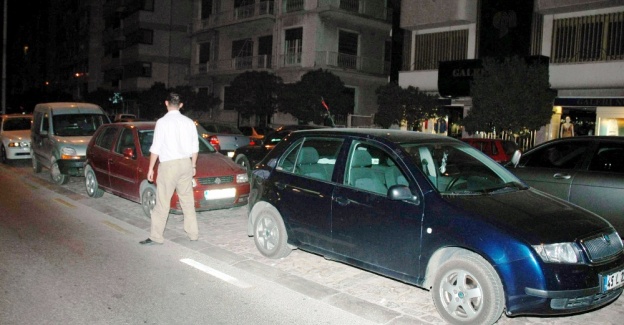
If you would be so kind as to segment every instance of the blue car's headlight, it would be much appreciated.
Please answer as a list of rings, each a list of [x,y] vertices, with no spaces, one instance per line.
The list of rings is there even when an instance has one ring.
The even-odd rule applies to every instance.
[[[574,243],[558,243],[554,244],[547,244],[533,245],[533,247],[544,262],[551,263],[577,264],[582,262],[580,251]]]

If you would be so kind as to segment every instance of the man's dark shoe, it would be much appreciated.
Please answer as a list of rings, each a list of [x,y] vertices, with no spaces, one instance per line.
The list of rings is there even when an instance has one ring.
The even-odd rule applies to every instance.
[[[153,241],[149,238],[145,239],[147,240],[140,241],[140,244],[142,245],[146,245],[161,244]]]

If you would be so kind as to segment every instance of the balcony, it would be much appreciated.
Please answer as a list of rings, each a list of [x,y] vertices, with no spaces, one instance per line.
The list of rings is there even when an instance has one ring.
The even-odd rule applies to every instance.
[[[197,64],[193,65],[192,73],[193,75],[202,74],[217,74],[227,72],[250,70],[263,70],[272,68],[272,56],[268,55],[261,55],[257,56],[252,56],[240,57],[224,60],[212,61],[205,63]]]
[[[358,72],[382,75],[385,75],[389,73],[389,63],[379,59],[345,54],[336,52],[322,51],[316,51],[315,66],[323,68],[337,68],[345,70],[352,70]]]
[[[389,29],[392,21],[392,9],[378,5],[382,2],[374,1],[352,0],[318,0],[318,4],[317,9],[322,17],[326,17],[333,20],[349,22],[355,24],[361,24],[365,21],[369,21],[365,25],[372,25],[380,29]],[[378,21],[376,23],[370,20]]]
[[[238,7],[230,11],[223,11],[212,15],[206,19],[194,21],[192,25],[192,33],[204,32],[211,29],[220,28],[243,23],[250,23],[250,28],[255,28],[264,25],[268,23],[273,24],[275,20],[275,7],[273,1],[264,1],[251,5]]]

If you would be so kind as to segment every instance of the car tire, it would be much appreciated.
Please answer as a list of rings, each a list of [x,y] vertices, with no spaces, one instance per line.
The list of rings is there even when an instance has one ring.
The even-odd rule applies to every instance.
[[[156,202],[156,190],[154,186],[149,185],[145,188],[141,194],[141,203],[143,211],[146,216],[146,217],[151,218],[151,213],[155,206]]]
[[[1,161],[3,164],[7,164],[9,161],[7,157],[6,150],[6,149],[3,144],[0,150],[1,150],[0,157],[1,155]]]
[[[103,196],[104,192],[100,187],[95,174],[91,166],[86,166],[85,171],[85,185],[86,191],[89,197],[96,198],[98,198]]]
[[[267,208],[262,210],[257,217],[254,223],[254,241],[257,248],[263,256],[274,259],[285,257],[293,250],[289,245],[288,246],[286,229],[282,218],[276,210]]]
[[[493,324],[501,317],[505,304],[503,287],[499,277],[495,270],[485,259],[474,253],[465,253],[448,260],[440,266],[435,276],[432,292],[434,303],[440,315],[448,322],[452,324]]]
[[[39,173],[42,171],[42,167],[38,160],[36,158],[34,152],[31,151],[31,156],[32,168],[34,173]]]
[[[51,161],[50,172],[51,178],[54,183],[59,185],[63,185],[68,183],[69,181],[69,175],[63,174],[61,172],[59,168],[57,160],[53,157]]]
[[[248,175],[250,176],[251,174],[251,168],[250,163],[248,159],[245,155],[238,155],[235,159],[235,163],[241,166],[246,169]]]

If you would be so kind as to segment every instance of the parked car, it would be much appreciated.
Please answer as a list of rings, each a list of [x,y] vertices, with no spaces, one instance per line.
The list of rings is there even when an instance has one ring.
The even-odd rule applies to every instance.
[[[259,142],[241,147],[237,148],[234,153],[232,160],[243,167],[250,173],[253,167],[257,163],[278,143],[285,137],[293,131],[298,130],[321,128],[321,126],[301,125],[288,125],[279,127],[275,130],[267,134],[263,140]]]
[[[36,104],[33,115],[33,122],[31,132],[31,151],[33,172],[38,173],[45,167],[49,169],[52,181],[58,184],[66,184],[71,176],[84,176],[83,166],[85,161],[87,145],[95,131],[102,125],[110,122],[108,117],[100,106],[91,103],[69,102],[54,102]]]
[[[149,149],[152,143],[156,122],[130,122],[109,124],[102,127],[98,130],[89,143],[87,150],[87,157],[84,167],[85,184],[87,193],[90,197],[100,197],[106,192],[140,203],[146,216],[149,217],[156,201],[156,184],[148,182],[147,177],[150,156]],[[198,156],[196,174],[193,181],[194,187],[195,207],[197,211],[227,208],[247,205],[250,186],[246,171],[236,164],[229,158],[220,154],[204,139],[200,137],[200,150]],[[176,213],[182,213],[178,197],[175,193],[171,200],[171,212]]]
[[[475,138],[462,138],[461,140],[467,143],[483,152],[499,163],[505,163],[510,161],[515,151],[519,149],[515,142],[509,140],[497,139]]]
[[[552,140],[541,144],[529,150],[521,156],[519,163],[515,168],[512,163],[506,165],[515,175],[531,186],[594,212],[608,220],[620,234],[624,236],[624,137],[610,136],[579,136]]]
[[[197,121],[197,124],[201,125],[203,129],[201,131],[201,136],[209,141],[210,144],[221,153],[231,158],[234,156],[234,151],[238,148],[250,144],[250,138],[242,133],[236,126],[228,124],[208,121]]]
[[[0,116],[0,127],[1,151],[0,155],[2,163],[7,163],[10,161],[20,159],[31,159],[30,147],[31,145],[30,131],[32,124],[32,114],[4,114]]]
[[[455,324],[491,324],[496,322],[504,311],[509,316],[529,314],[540,315],[570,314],[600,308],[621,296],[624,284],[624,254],[622,241],[613,227],[605,220],[586,210],[527,186],[504,167],[469,145],[454,138],[416,132],[381,129],[332,129],[294,131],[276,146],[254,169],[249,207],[248,230],[261,254],[270,258],[284,258],[295,247],[430,290],[438,312],[447,322]]]
[[[134,114],[120,113],[122,114],[116,114],[112,120],[114,122],[120,122],[135,121],[137,118],[138,117]]]
[[[244,126],[240,126],[239,129],[244,135],[249,136],[250,140],[255,143],[259,142],[263,139],[265,135],[275,130],[273,128],[267,127]]]

